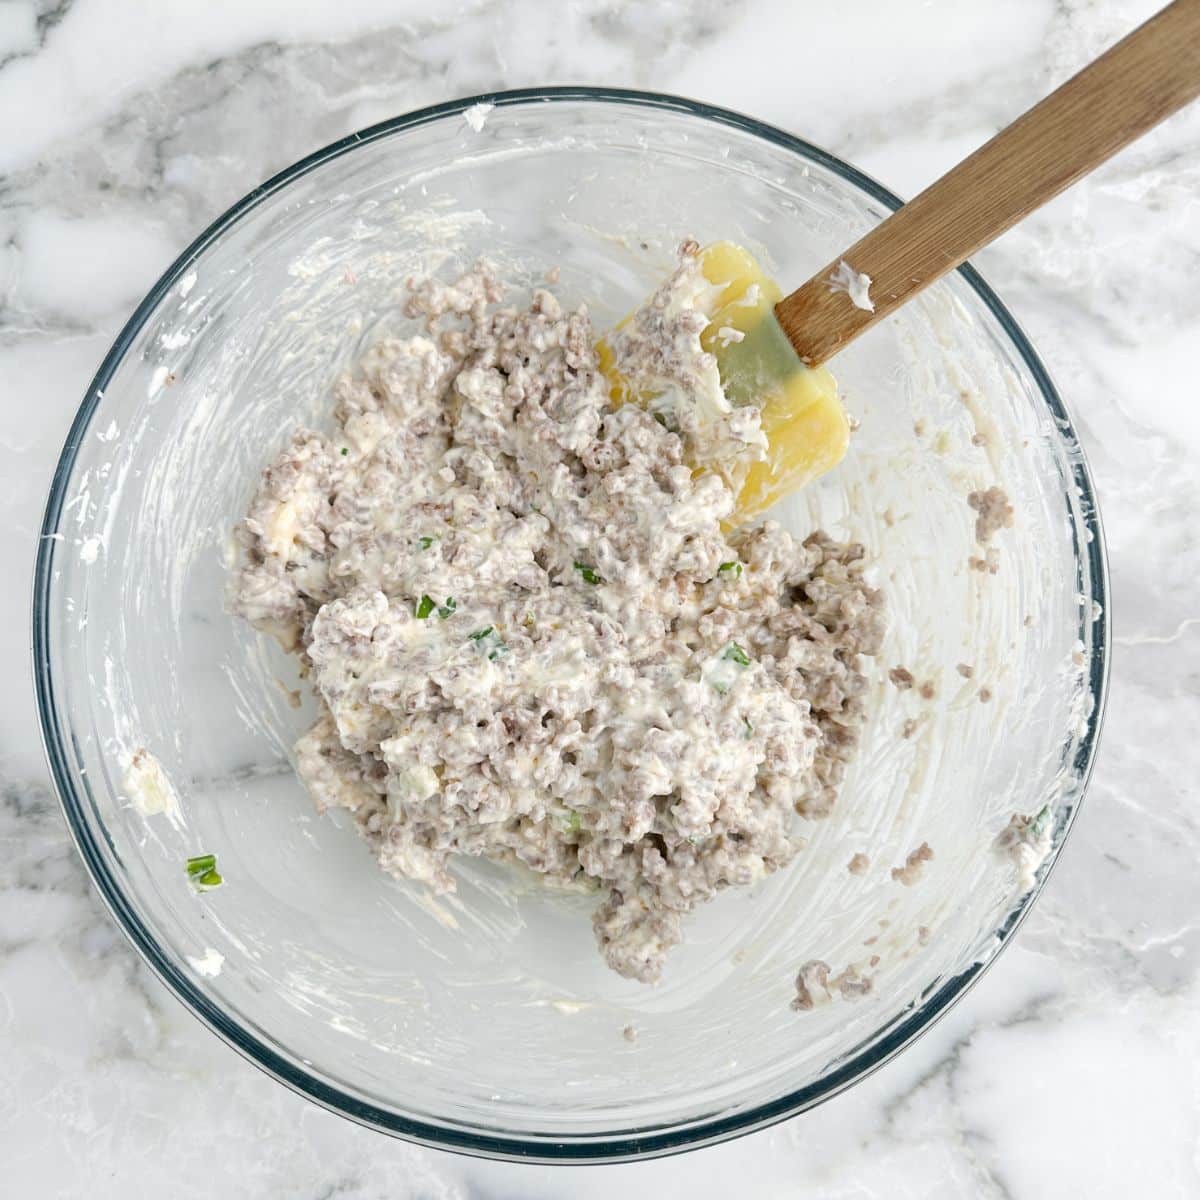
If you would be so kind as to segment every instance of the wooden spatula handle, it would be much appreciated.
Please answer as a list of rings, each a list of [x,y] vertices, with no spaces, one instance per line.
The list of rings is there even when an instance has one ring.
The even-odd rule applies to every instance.
[[[1175,0],[879,225],[808,282],[776,305],[776,316],[802,359],[814,365],[826,361],[850,341],[1042,204],[1200,94],[1200,0]],[[843,260],[853,271],[870,275],[874,312],[855,306],[847,292],[829,285]]]

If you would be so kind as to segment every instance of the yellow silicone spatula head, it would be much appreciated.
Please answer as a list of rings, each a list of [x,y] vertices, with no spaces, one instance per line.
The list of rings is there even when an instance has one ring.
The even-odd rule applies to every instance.
[[[780,497],[798,489],[837,464],[847,449],[850,427],[832,375],[823,367],[812,368],[801,362],[773,314],[782,291],[746,249],[729,242],[719,242],[699,251],[698,259],[707,294],[695,298],[696,310],[706,322],[700,334],[701,347],[714,357],[725,399],[735,407],[753,404],[760,409],[760,427],[766,442],[761,457],[738,464],[697,461],[691,464],[700,469],[719,469],[734,486],[738,497],[731,524],[740,524],[764,511]],[[598,345],[601,368],[609,378],[615,404],[631,399],[654,408],[657,397],[652,394],[631,395],[630,383],[622,377],[608,339]],[[620,331],[633,319],[632,315],[617,327]]]
[[[761,409],[761,427],[767,442],[765,457],[749,464],[739,492],[733,523],[740,523],[763,512],[782,496],[802,487],[839,463],[849,443],[849,423],[832,374],[824,367],[809,367],[800,360],[773,313],[782,291],[746,249],[729,242],[717,242],[701,252],[701,269],[706,279],[723,289],[701,340],[702,347],[714,355],[726,395],[734,405],[755,404]]]

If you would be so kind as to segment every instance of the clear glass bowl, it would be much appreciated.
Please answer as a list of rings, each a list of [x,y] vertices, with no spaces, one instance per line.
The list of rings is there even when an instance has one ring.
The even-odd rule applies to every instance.
[[[663,275],[681,238],[733,238],[759,251],[783,284],[797,285],[899,203],[883,188],[820,149],[744,117],[670,97],[580,88],[503,93],[478,130],[465,99],[384,123],[311,156],[256,190],[212,226],[163,276],[118,338],[82,404],[52,482],[36,574],[34,629],[38,702],[52,771],[79,850],[115,917],[158,976],[212,1029],[278,1079],[323,1105],[382,1131],[471,1153],[550,1160],[629,1159],[714,1142],[799,1112],[843,1089],[899,1051],[963,993],[1015,929],[1061,845],[1083,791],[1096,746],[1106,671],[1105,564],[1091,484],[1065,411],[1032,348],[977,273],[964,267],[841,355],[834,366],[861,427],[843,466],[774,514],[800,534],[818,524],[868,544],[892,614],[864,744],[832,818],[812,826],[796,864],[748,892],[727,892],[694,915],[659,987],[642,987],[605,970],[594,947],[586,898],[550,894],[490,863],[463,862],[457,898],[436,900],[379,872],[353,830],[317,814],[289,767],[290,746],[312,716],[289,660],[223,611],[230,533],[265,462],[299,422],[324,422],[332,380],[379,331],[405,328],[397,306],[413,272],[449,272],[485,255],[520,284],[559,266],[566,297],[587,300],[600,328],[619,317]],[[1030,890],[990,848],[1011,815],[1053,805],[1052,851]],[[812,958],[873,975],[871,994],[797,1013],[790,1006],[796,969]],[[999,572],[979,571],[967,492],[997,483],[1008,490],[1018,524],[998,537]],[[142,815],[123,781],[129,755],[144,747],[157,757],[181,800],[177,817]],[[185,877],[186,857],[215,851],[226,885],[199,895]],[[924,840],[937,855],[914,887],[900,886],[890,871]],[[933,700],[885,681],[896,664],[937,683]],[[210,947],[225,959],[215,977],[196,969]],[[871,857],[864,875],[845,870],[855,851]]]

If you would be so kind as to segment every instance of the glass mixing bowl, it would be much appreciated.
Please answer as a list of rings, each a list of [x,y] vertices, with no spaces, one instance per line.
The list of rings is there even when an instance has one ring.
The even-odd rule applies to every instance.
[[[1085,786],[1096,745],[1106,670],[1105,565],[1091,484],[1064,408],[1027,340],[974,270],[962,268],[842,354],[833,365],[860,426],[844,465],[773,514],[802,535],[815,525],[866,542],[888,600],[891,628],[872,683],[870,724],[834,815],[805,829],[809,844],[792,866],[748,891],[726,892],[693,915],[658,987],[639,986],[606,970],[594,946],[587,898],[545,892],[508,869],[464,859],[452,899],[383,876],[348,824],[318,816],[290,768],[291,745],[313,716],[291,661],[223,609],[232,531],[265,464],[297,424],[326,422],[332,381],[379,332],[408,327],[398,310],[409,276],[490,259],[520,288],[558,266],[566,299],[587,301],[599,329],[620,317],[666,273],[679,240],[732,238],[758,251],[782,284],[796,286],[899,203],[870,179],[811,145],[747,118],[667,96],[558,88],[494,95],[490,112],[462,100],[389,121],[316,153],[257,189],[213,225],[163,276],[123,330],[80,407],[52,484],[37,565],[34,622],[37,695],[50,764],[74,838],[107,904],[155,973],[216,1033],[281,1081],[328,1108],[391,1134],[472,1153],[548,1160],[629,1159],[717,1141],[799,1112],[845,1088],[901,1049],[964,992],[1015,929],[1063,841]],[[1050,852],[1031,887],[991,846],[1011,816],[1051,807]],[[871,976],[869,995],[792,1009],[796,969],[815,958]],[[993,574],[975,541],[968,492],[1002,485],[1016,507],[1016,527],[998,535]],[[125,777],[131,754],[152,753],[178,795],[178,812],[147,816]],[[185,859],[215,852],[225,885],[201,894],[188,883]],[[923,841],[936,853],[910,888],[891,875]],[[934,696],[890,685],[887,669],[903,664]],[[857,851],[871,859],[862,875],[846,870]]]

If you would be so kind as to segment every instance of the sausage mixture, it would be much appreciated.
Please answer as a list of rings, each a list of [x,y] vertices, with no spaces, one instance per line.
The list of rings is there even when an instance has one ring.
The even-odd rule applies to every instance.
[[[764,453],[757,408],[733,408],[722,394],[715,363],[700,347],[705,287],[694,244],[686,243],[676,273],[610,343],[619,373],[646,404],[613,405],[586,309],[565,312],[550,290],[536,289],[526,307],[505,306],[503,290],[487,265],[451,282],[415,282],[407,310],[423,332],[380,340],[335,388],[331,433],[300,429],[266,470],[237,536],[244,555],[231,586],[231,608],[297,655],[321,702],[322,716],[296,746],[297,769],[320,810],[347,808],[385,871],[452,892],[451,861],[464,853],[522,865],[553,884],[593,887],[601,897],[592,923],[602,956],[623,977],[656,981],[688,911],[727,886],[746,886],[789,863],[801,846],[794,825],[830,812],[864,720],[863,656],[876,653],[882,634],[881,596],[863,581],[864,549],[814,532],[801,543],[772,521],[727,531],[735,497],[726,472],[688,464]]]

